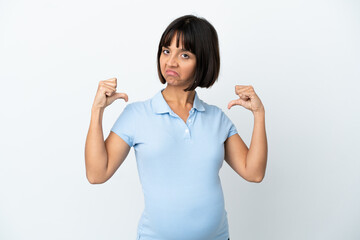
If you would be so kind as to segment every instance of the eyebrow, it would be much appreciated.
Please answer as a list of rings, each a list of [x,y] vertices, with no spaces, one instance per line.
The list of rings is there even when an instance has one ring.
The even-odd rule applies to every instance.
[[[179,50],[188,52],[192,53],[190,50],[184,49],[182,48]],[[170,47],[168,46],[162,46],[162,48],[169,48],[170,50]]]

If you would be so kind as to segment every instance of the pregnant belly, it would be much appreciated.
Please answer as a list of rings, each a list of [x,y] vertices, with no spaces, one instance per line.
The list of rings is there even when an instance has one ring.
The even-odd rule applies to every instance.
[[[157,195],[149,198],[145,198],[145,210],[148,226],[155,233],[157,237],[165,239],[177,239],[181,240],[188,239],[208,239],[212,236],[216,236],[217,231],[223,226],[226,215],[224,207],[224,200],[221,187],[215,187],[212,189],[197,189],[200,191],[192,192],[181,192],[174,190],[169,191],[166,193]]]

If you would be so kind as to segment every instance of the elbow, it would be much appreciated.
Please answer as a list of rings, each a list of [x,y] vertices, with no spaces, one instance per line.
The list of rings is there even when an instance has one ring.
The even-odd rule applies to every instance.
[[[250,178],[246,179],[249,181],[247,182],[258,183],[262,182],[262,181],[264,177],[264,175],[260,175],[262,176],[254,176]]]
[[[248,178],[247,178],[249,182],[258,183],[262,182],[265,176],[265,171],[257,169],[255,170],[257,171],[250,171],[248,168],[247,170],[247,174]]]
[[[256,179],[258,180],[254,180],[251,182],[256,183],[261,183],[262,181],[262,179]]]
[[[88,173],[86,173],[86,176],[89,183],[93,185],[96,184],[100,184],[104,183],[104,181],[100,181],[99,178],[94,177],[96,176],[91,175]]]
[[[101,184],[105,182],[102,181],[99,181],[91,179],[92,180],[88,179],[88,182],[93,185],[97,184]]]
[[[99,184],[98,180],[97,182],[96,179],[88,177],[87,178],[88,182],[91,184]]]

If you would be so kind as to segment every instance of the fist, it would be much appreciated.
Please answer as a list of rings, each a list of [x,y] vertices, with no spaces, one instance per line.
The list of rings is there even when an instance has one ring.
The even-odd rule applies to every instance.
[[[94,108],[105,108],[112,103],[117,99],[123,98],[126,102],[128,101],[128,97],[126,93],[120,93],[116,92],[117,83],[117,79],[115,78],[110,78],[112,79],[104,80],[99,82],[97,92],[94,100],[93,107]]]
[[[247,85],[236,85],[235,88],[235,94],[239,96],[239,99],[237,99],[230,101],[228,105],[228,109],[235,105],[240,105],[253,112],[257,112],[264,111],[264,107],[260,99],[255,92],[253,87],[251,85],[245,86]]]

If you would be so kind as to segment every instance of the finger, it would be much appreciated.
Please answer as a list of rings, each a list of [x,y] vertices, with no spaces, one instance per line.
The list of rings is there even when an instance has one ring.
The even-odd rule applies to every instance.
[[[241,105],[241,101],[243,100],[237,99],[235,100],[233,100],[228,103],[228,108],[229,110],[232,106],[237,105]]]
[[[252,87],[251,86],[247,86],[242,88],[237,88],[235,91],[235,92],[238,96],[241,92],[242,93],[246,92],[251,91]]]
[[[111,102],[116,100],[119,99],[123,99],[127,102],[128,101],[128,97],[127,94],[123,93],[121,93],[115,92],[109,99]]]
[[[242,89],[240,88],[248,87],[248,85],[235,85],[235,89]]]
[[[245,94],[239,94],[240,99],[244,100],[245,101],[249,100],[250,98],[251,97]]]
[[[256,94],[252,87],[249,87],[241,91],[239,91],[238,95],[242,94],[247,96],[254,95]]]
[[[239,90],[241,88],[253,88],[253,86],[251,85],[235,85],[238,86]]]
[[[105,82],[107,84],[111,85],[116,87],[117,85],[117,78],[111,78],[107,80],[102,81]]]
[[[114,77],[113,79],[103,80],[102,82],[112,85],[116,85],[117,83]]]
[[[115,78],[111,78],[103,81],[107,81],[116,83],[117,82],[117,78],[113,77]]]
[[[128,101],[128,95],[125,93],[117,93],[117,97],[119,98],[123,98],[127,103]]]
[[[253,90],[248,90],[250,91],[239,94],[239,97],[243,99],[252,99],[256,98],[257,95],[256,94]]]
[[[116,89],[116,88],[113,84],[105,82],[106,81],[101,81],[99,84],[99,86],[104,86],[109,88]]]
[[[241,89],[243,90],[239,90],[235,91],[236,96],[237,95],[247,93],[252,90],[248,89]]]
[[[254,88],[253,87],[252,85],[235,85],[235,89],[237,90],[238,89],[250,88]]]
[[[116,90],[116,89],[112,87],[105,84],[102,84],[100,87],[101,91],[107,95],[107,96],[111,96]]]
[[[109,89],[114,91],[117,89],[115,87],[108,85],[104,83],[102,83],[100,87],[101,88],[105,89]]]
[[[104,82],[102,83],[108,86],[116,88],[116,84],[111,82]]]

